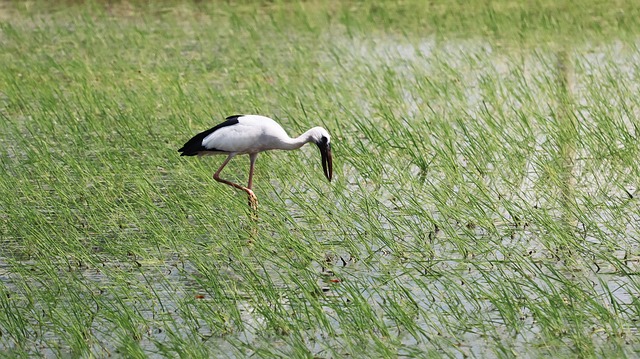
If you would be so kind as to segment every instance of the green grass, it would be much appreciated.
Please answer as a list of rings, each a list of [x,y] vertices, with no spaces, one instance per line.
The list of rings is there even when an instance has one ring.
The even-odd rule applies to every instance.
[[[2,356],[243,357],[558,357],[636,357],[640,349],[636,319],[640,317],[638,167],[639,51],[640,7],[632,1],[571,3],[550,1],[408,2],[152,2],[0,2],[0,288],[0,349]],[[260,203],[259,220],[254,223],[244,195],[210,178],[223,157],[181,158],[176,151],[189,137],[236,113],[257,113],[276,118],[293,136],[319,124],[332,133],[335,181],[324,180],[317,149],[261,154],[258,160],[255,184]],[[222,175],[237,182],[247,181],[247,156],[233,160]]]

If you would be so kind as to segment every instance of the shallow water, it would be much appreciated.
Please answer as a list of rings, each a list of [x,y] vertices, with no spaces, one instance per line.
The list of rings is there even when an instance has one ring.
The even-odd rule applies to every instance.
[[[522,353],[554,354],[559,343],[549,343],[554,334],[543,311],[559,306],[568,314],[572,305],[584,312],[602,316],[585,322],[587,335],[595,344],[616,346],[609,339],[627,333],[631,352],[637,351],[637,299],[640,289],[635,276],[639,269],[638,244],[640,216],[633,173],[615,153],[633,150],[633,140],[617,141],[604,151],[579,141],[567,162],[577,211],[562,202],[545,168],[557,151],[550,112],[555,105],[547,79],[555,76],[558,52],[566,51],[573,66],[570,90],[584,133],[597,135],[603,120],[594,115],[592,96],[600,89],[616,92],[612,80],[620,79],[626,93],[638,94],[638,44],[580,45],[568,50],[510,48],[479,40],[439,41],[433,38],[409,41],[402,37],[331,38],[334,50],[322,57],[318,78],[336,87],[344,86],[347,73],[356,81],[376,83],[377,94],[362,86],[347,100],[334,92],[336,108],[350,108],[361,122],[344,132],[345,149],[376,150],[379,160],[372,164],[335,161],[343,193],[323,194],[305,183],[286,185],[291,194],[273,194],[269,203],[280,205],[289,217],[274,215],[272,220],[298,234],[297,243],[322,250],[299,255],[294,248],[275,246],[270,257],[246,235],[247,248],[207,246],[220,240],[204,236],[193,240],[203,245],[196,254],[155,247],[152,233],[147,239],[135,223],[120,226],[122,236],[140,235],[153,260],[108,257],[99,246],[92,255],[93,263],[78,263],[75,258],[53,258],[45,262],[57,270],[44,270],[18,241],[3,238],[0,256],[0,283],[17,308],[28,308],[29,328],[27,343],[38,345],[32,351],[47,356],[72,354],[58,322],[38,323],[38,318],[50,318],[67,303],[96,305],[80,315],[93,315],[86,330],[92,334],[91,351],[115,355],[128,336],[149,356],[162,356],[159,346],[177,337],[186,343],[204,344],[214,354],[231,357],[260,356],[260,349],[286,356],[299,340],[315,356],[359,356],[347,348],[376,349],[376,340],[391,342],[398,356],[427,352],[457,356],[493,356],[505,348]],[[604,97],[603,110],[627,106],[628,111],[613,113],[631,139],[637,135],[633,121],[640,115],[639,106],[620,97]],[[347,218],[317,224],[305,201],[317,202],[333,198],[334,212]],[[483,159],[482,137],[491,131],[505,146]],[[63,288],[50,294],[46,279],[58,274],[71,289],[84,288],[77,298]],[[292,239],[278,232],[268,220],[258,225],[258,237]],[[420,153],[414,153],[403,136],[422,130]],[[354,344],[350,336],[360,324],[371,331],[365,342]],[[507,168],[510,158],[501,153],[522,152],[519,169]],[[571,303],[572,294],[592,293],[594,303]],[[429,150],[442,150],[456,169],[453,181],[447,163]],[[514,119],[512,125],[490,121],[498,112]],[[610,328],[603,311],[617,317],[620,328]],[[31,301],[28,290],[58,303]],[[19,345],[11,338],[0,341],[1,351]],[[49,221],[55,221],[55,208],[40,208]],[[571,333],[558,331],[559,340],[572,341]],[[557,243],[556,238],[569,232],[570,242]],[[296,276],[316,278],[312,287]],[[453,129],[450,139],[437,130]],[[228,223],[228,227],[244,233],[237,223]],[[487,199],[469,205],[471,196]],[[271,185],[278,192],[283,185],[274,180]],[[448,153],[446,140],[457,140]],[[118,237],[95,233],[111,242]],[[519,317],[513,318],[510,308],[518,308]],[[517,123],[518,114],[532,118]],[[611,160],[600,160],[601,154],[611,155]],[[279,323],[277,313],[290,322]],[[316,237],[305,236],[310,227]],[[137,333],[126,333],[128,324]],[[298,334],[289,330],[299,324]],[[48,184],[43,190],[55,192]]]

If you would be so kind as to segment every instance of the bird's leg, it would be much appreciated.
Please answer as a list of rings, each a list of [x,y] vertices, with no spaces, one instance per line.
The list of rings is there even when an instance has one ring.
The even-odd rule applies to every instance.
[[[257,210],[257,198],[251,189],[224,179],[220,178],[220,174],[223,169],[236,154],[230,154],[225,160],[219,168],[213,175],[214,180],[231,186],[244,191],[249,195],[249,205],[253,208],[251,209]],[[249,182],[251,187],[252,181],[251,176],[253,172],[253,166],[251,166],[250,171],[250,180]],[[257,155],[256,156],[250,155],[254,157],[252,163],[255,162],[255,158]]]
[[[252,189],[253,182],[254,168],[255,162],[257,158],[258,153],[251,153],[250,156],[250,166],[249,177],[248,181],[247,192],[249,196],[249,204],[254,211],[257,210],[257,206],[258,202],[257,197],[253,192]]]
[[[245,187],[227,180],[225,180],[219,177],[220,174],[223,169],[228,163],[235,155],[236,154],[230,154],[217,171],[213,174],[213,179],[217,181],[231,186],[244,191],[247,192],[248,188]]]
[[[257,158],[258,153],[254,153],[250,154],[250,169],[248,183],[248,188],[251,189],[252,189],[253,180],[254,168],[255,162]]]

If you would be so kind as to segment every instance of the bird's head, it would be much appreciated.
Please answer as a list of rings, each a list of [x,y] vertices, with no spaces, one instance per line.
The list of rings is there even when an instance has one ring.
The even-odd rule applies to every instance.
[[[310,130],[310,136],[312,140],[318,147],[320,151],[322,158],[323,171],[327,179],[331,182],[332,176],[332,156],[330,139],[330,135],[324,128],[320,127],[316,127]]]

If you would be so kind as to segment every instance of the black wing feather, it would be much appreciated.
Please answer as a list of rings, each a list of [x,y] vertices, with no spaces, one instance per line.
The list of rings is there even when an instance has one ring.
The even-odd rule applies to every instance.
[[[202,146],[202,142],[207,136],[221,128],[234,125],[240,121],[238,119],[244,115],[234,115],[226,118],[226,121],[223,122],[210,129],[197,134],[184,144],[183,147],[178,150],[178,152],[181,152],[181,156],[193,156],[198,154],[204,151],[217,151],[213,148],[206,148]]]

